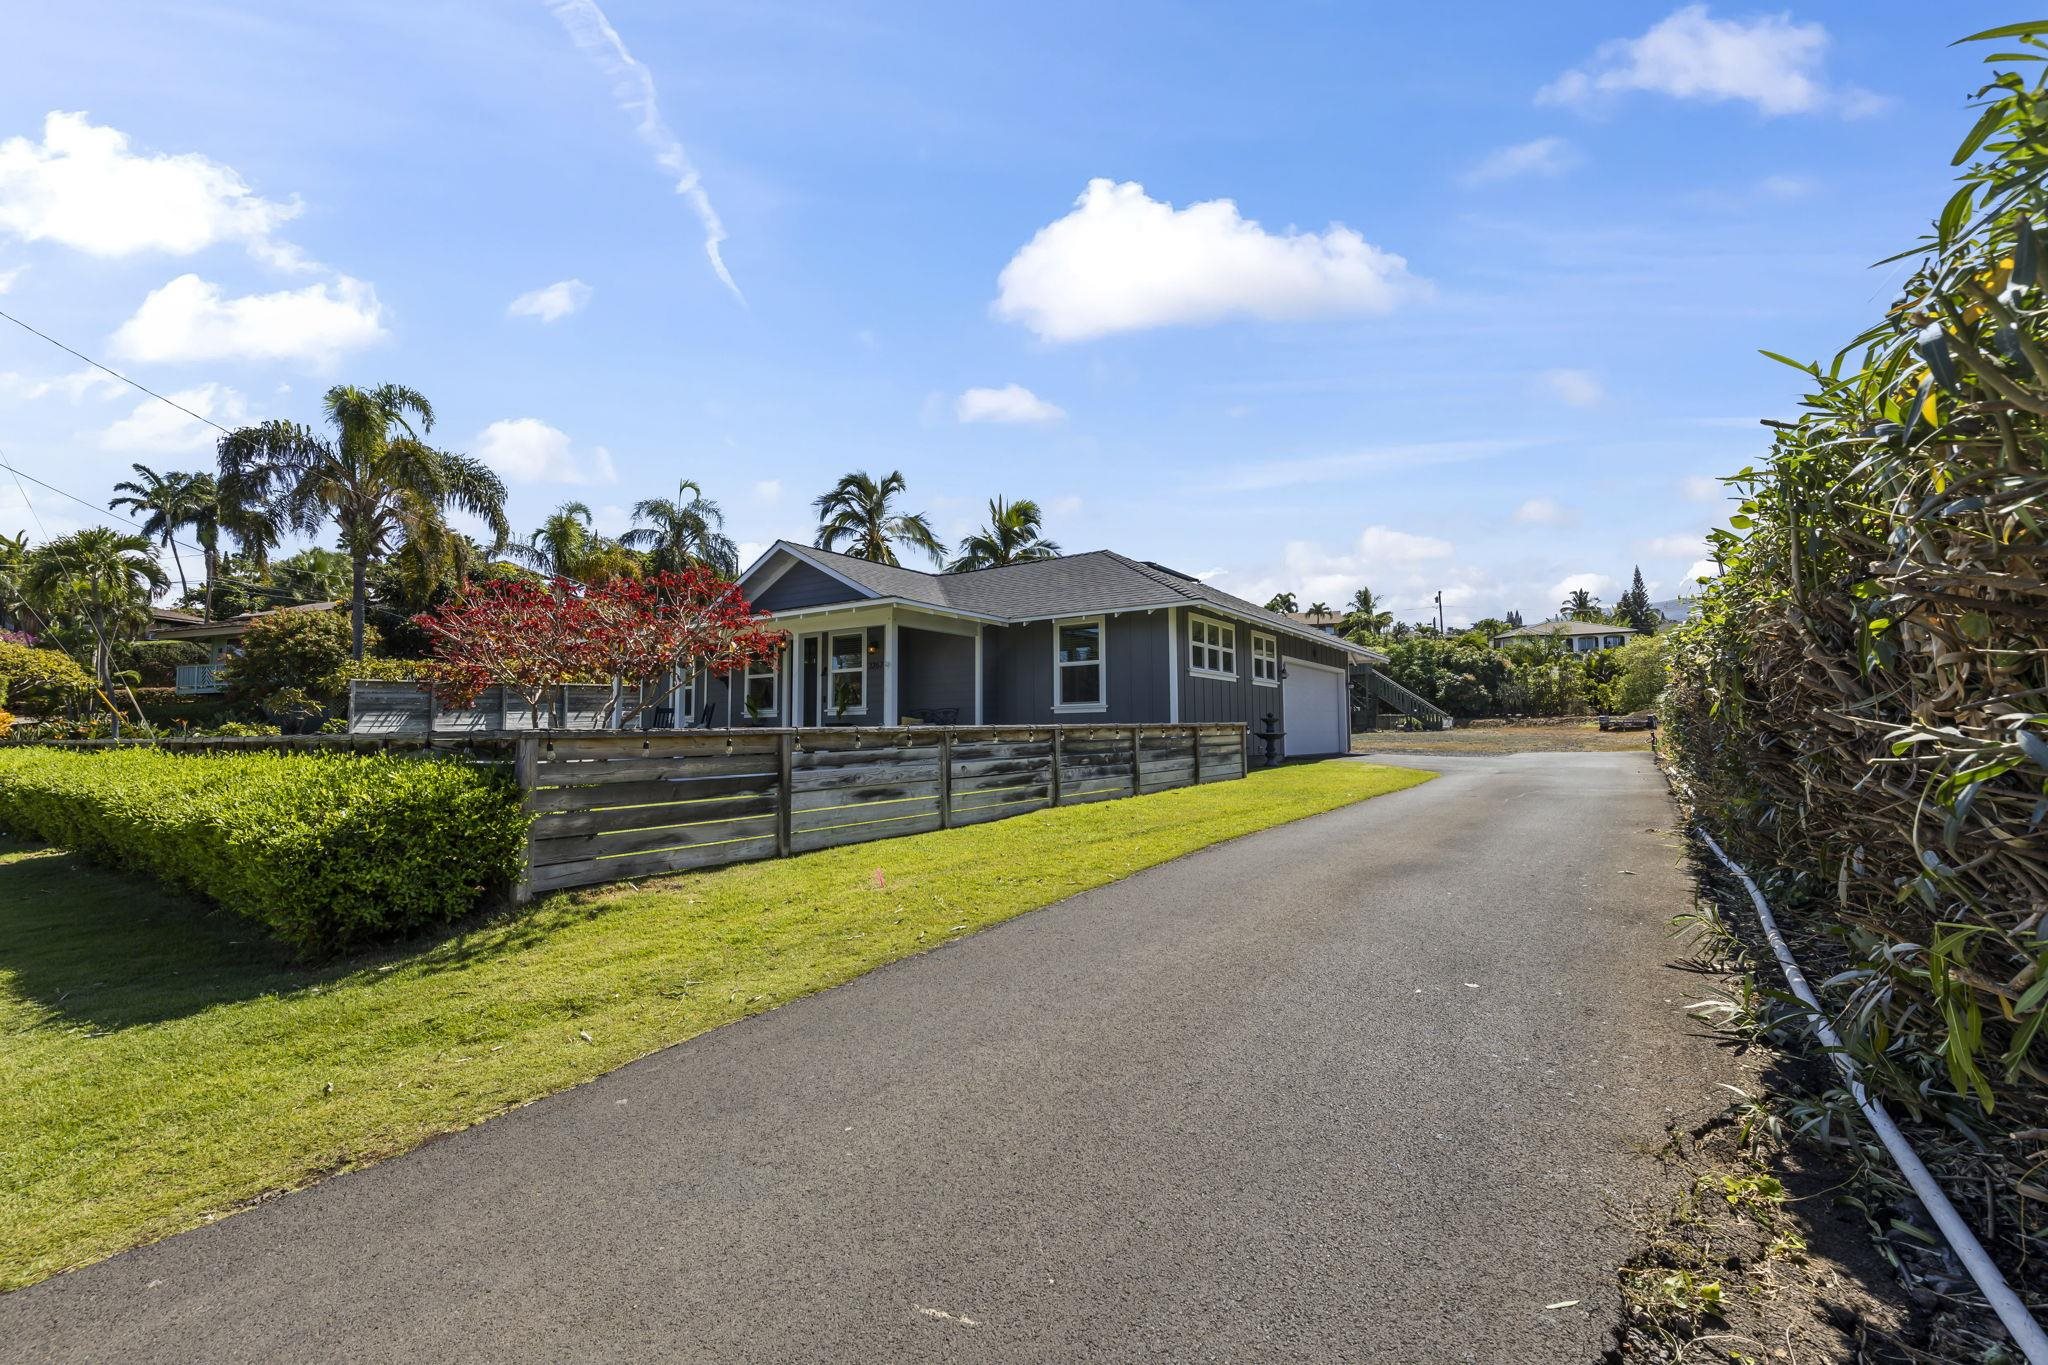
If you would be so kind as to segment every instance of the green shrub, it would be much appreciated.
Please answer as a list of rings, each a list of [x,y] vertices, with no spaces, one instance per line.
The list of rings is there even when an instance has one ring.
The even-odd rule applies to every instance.
[[[261,701],[286,690],[298,690],[324,700],[345,696],[351,664],[351,630],[347,614],[342,611],[295,611],[278,613],[253,620],[239,642],[238,652],[224,660],[219,675],[236,696]],[[377,642],[373,634],[366,634],[366,648],[375,648]]]
[[[114,648],[115,669],[135,672],[145,687],[169,687],[175,683],[176,668],[180,665],[203,664],[209,661],[209,653],[206,647],[190,640],[145,640],[117,642]]]
[[[525,822],[509,775],[449,761],[375,755],[251,753],[185,755],[148,748],[96,751],[21,748],[0,750],[0,828],[74,849],[88,858],[143,872],[250,919],[303,953],[328,953],[446,923],[471,910],[483,896],[510,883],[522,856]]]
[[[41,709],[61,705],[91,691],[95,684],[92,676],[68,655],[56,650],[0,641],[0,692],[5,692],[12,710]]]

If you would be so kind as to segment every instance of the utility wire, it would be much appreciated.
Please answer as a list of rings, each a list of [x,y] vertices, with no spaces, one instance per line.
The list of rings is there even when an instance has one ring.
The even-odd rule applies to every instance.
[[[123,374],[69,345],[47,334],[1,309],[0,317],[116,379],[225,434],[231,434],[230,429]]]

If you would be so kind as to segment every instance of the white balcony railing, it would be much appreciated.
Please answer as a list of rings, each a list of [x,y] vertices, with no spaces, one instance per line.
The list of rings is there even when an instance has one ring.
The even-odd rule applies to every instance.
[[[211,663],[203,664],[182,664],[177,666],[175,688],[177,695],[215,694],[225,691],[225,685],[217,676],[219,665]]]

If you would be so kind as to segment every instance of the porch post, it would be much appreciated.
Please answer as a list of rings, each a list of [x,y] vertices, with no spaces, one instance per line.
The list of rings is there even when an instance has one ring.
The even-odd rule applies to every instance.
[[[985,626],[977,623],[975,628],[974,643],[974,692],[972,718],[974,726],[984,725],[984,652]]]
[[[899,724],[900,671],[899,650],[899,628],[893,610],[884,628],[884,706],[883,725],[893,727]]]
[[[803,716],[804,686],[805,680],[802,659],[803,636],[792,634],[791,639],[790,660],[788,669],[790,680],[790,707],[784,723],[792,728],[801,727]]]

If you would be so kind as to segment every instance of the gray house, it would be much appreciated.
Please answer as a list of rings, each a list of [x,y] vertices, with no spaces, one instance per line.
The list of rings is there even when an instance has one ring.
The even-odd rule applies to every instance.
[[[954,575],[927,573],[778,541],[738,581],[752,603],[791,636],[781,658],[741,675],[700,677],[676,696],[677,724],[708,718],[712,725],[1012,724],[1243,721],[1255,728],[1268,713],[1278,718],[1288,755],[1337,753],[1349,749],[1349,674],[1354,664],[1383,660],[1380,655],[1156,565],[1104,550]]]

